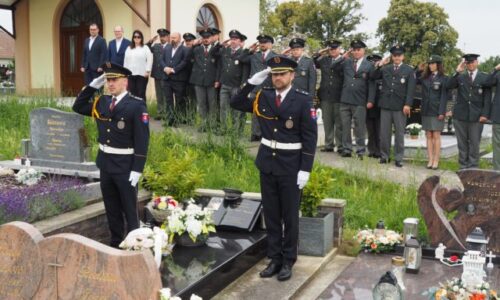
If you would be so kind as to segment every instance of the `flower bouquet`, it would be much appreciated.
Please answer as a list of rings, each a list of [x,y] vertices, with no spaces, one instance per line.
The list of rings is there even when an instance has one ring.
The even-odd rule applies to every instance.
[[[172,251],[173,245],[169,243],[168,235],[165,231],[158,227],[151,228],[143,227],[144,228],[139,228],[129,232],[125,239],[120,243],[119,248],[126,250],[133,251],[141,251],[146,249],[151,250],[153,254],[156,262],[158,266],[160,266],[161,260],[161,255],[169,255]]]
[[[27,169],[23,169],[19,170],[15,177],[18,182],[29,186],[37,184],[44,176],[42,173],[32,168],[25,168]]]
[[[394,251],[396,245],[401,243],[403,239],[401,234],[391,230],[384,230],[381,232],[376,232],[375,230],[366,228],[358,232],[354,238],[359,242],[361,247],[365,252],[380,253],[390,252]]]
[[[461,279],[454,278],[450,281],[448,281],[444,284],[440,283],[438,287],[433,287],[422,294],[427,295],[429,300],[498,300],[497,291],[490,289],[489,283],[483,283],[483,284],[472,287],[465,286],[461,280]]]
[[[181,300],[181,298],[176,296],[171,296],[171,292],[170,288],[163,288],[159,291],[160,295],[160,300]],[[195,294],[192,294],[190,298],[190,300],[201,300],[203,299]]]
[[[406,126],[407,131],[408,130],[411,137],[418,137],[419,134],[422,128],[423,127],[419,124],[417,123],[413,123]]]
[[[183,246],[200,246],[204,244],[210,232],[215,232],[215,226],[212,219],[212,212],[195,204],[191,201],[185,209],[178,207],[173,208],[170,216],[168,216],[167,220],[161,228],[164,228],[169,235],[169,239],[171,243],[175,238],[176,244]]]
[[[153,196],[153,198],[147,205],[148,210],[150,211],[153,217],[157,222],[162,223],[166,221],[168,216],[170,215],[173,209],[179,206],[179,203],[171,196]]]

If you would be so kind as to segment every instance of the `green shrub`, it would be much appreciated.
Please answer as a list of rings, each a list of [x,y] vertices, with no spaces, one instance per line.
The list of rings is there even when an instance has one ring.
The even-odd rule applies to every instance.
[[[310,175],[309,181],[303,190],[302,198],[301,203],[301,212],[304,217],[314,217],[318,212],[318,207],[323,199],[328,197],[331,186],[334,181],[332,177],[332,169],[315,165]]]

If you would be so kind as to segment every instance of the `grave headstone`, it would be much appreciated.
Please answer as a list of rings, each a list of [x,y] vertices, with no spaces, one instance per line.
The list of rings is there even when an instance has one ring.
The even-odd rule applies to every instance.
[[[256,201],[247,199],[243,199],[232,201],[228,201],[218,197],[214,197],[209,201],[208,207],[217,207],[213,215],[213,219],[217,229],[235,230],[252,231],[262,210],[262,205],[261,201]]]
[[[0,299],[32,299],[40,284],[43,269],[40,250],[37,244],[44,238],[36,228],[29,224],[20,222],[13,222],[0,226]]]
[[[423,182],[419,189],[418,196],[419,207],[428,229],[431,245],[435,247],[441,242],[449,249],[465,250],[466,245],[465,240],[468,234],[476,227],[480,227],[489,239],[488,249],[500,254],[500,199],[500,172],[488,170],[470,169],[457,172],[464,188],[463,192],[457,188],[449,189],[439,184],[439,177],[435,176],[429,178]],[[451,214],[454,218],[448,219]]]

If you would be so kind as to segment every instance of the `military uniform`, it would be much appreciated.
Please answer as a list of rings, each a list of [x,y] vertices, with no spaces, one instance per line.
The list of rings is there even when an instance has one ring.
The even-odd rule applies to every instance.
[[[368,141],[367,145],[369,157],[380,158],[380,109],[378,105],[380,99],[382,88],[382,80],[376,80],[375,83],[376,89],[374,100],[374,105],[371,109],[367,109],[366,120],[366,127],[368,135]],[[373,54],[368,56],[366,58],[374,64],[382,59],[381,55]]]
[[[153,55],[153,63],[151,73],[151,77],[155,79],[155,90],[157,101],[157,112],[159,117],[165,116],[166,110],[166,100],[164,91],[162,87],[162,80],[164,76],[164,72],[161,66],[161,62],[163,50],[167,43],[163,44],[159,43],[153,45],[152,43],[145,44],[149,47]],[[167,29],[158,29],[157,31],[158,35],[163,36],[171,34]]]
[[[297,61],[297,66],[295,70],[295,76],[293,82],[294,87],[300,89],[309,93],[313,98],[316,90],[316,85],[317,77],[316,70],[313,59],[310,58],[304,55],[298,58],[292,57],[291,58]],[[298,38],[294,38],[290,41],[289,46],[291,49],[298,48],[305,48],[305,40]]]
[[[204,130],[208,127],[213,127],[216,125],[217,115],[217,98],[215,86],[217,65],[216,51],[213,49],[213,45],[200,45],[193,48],[193,66],[189,82],[195,86],[195,90],[197,102],[197,110],[202,120],[202,124],[201,129]],[[204,37],[210,36],[212,34],[210,30],[206,29],[199,32]]]
[[[442,131],[444,128],[444,120],[438,120],[438,116],[442,115],[444,116],[446,112],[446,107],[448,96],[448,90],[446,87],[448,77],[442,74],[437,73],[435,74],[429,74],[425,77],[422,77],[426,75],[419,73],[417,77],[417,84],[421,85],[422,98],[421,105],[422,129],[428,131]],[[434,54],[429,61],[429,63],[442,63],[442,58]]]
[[[492,88],[495,87],[496,92],[493,99],[490,111],[489,118],[493,125],[492,124],[493,137],[492,135],[493,153],[493,170],[500,170],[500,71],[495,70],[488,76],[487,83],[488,87]]]
[[[363,156],[365,152],[366,126],[366,105],[367,101],[373,101],[375,94],[375,84],[370,79],[369,73],[373,70],[373,64],[364,57],[358,60],[351,58],[344,59],[339,65],[344,77],[341,99],[340,111],[342,123],[342,145],[343,151],[342,156],[347,157],[351,157],[352,147],[352,134],[350,129],[352,128],[352,122],[354,122],[354,134],[356,141],[356,152],[359,157]],[[354,40],[351,44],[351,48],[365,48],[366,46],[362,41]]]
[[[113,96],[105,95],[93,98],[97,89],[87,85],[80,93],[74,102],[73,110],[80,114],[94,117],[97,124],[99,148],[96,163],[100,171],[100,184],[107,216],[109,228],[111,232],[111,246],[117,247],[125,236],[123,215],[127,224],[127,233],[139,227],[139,222],[137,208],[137,188],[129,183],[131,172],[142,173],[146,160],[149,138],[149,117],[145,102],[139,98],[132,96],[125,91],[121,95]],[[105,73],[110,74],[131,72],[122,67],[112,64],[103,67]],[[113,106],[113,98],[119,102]]]
[[[238,94],[231,99],[231,106],[236,109],[247,112],[255,112],[261,127],[262,139],[256,159],[256,165],[260,172],[260,179],[264,214],[268,236],[268,246],[267,255],[276,264],[291,267],[297,258],[298,222],[299,222],[300,190],[297,185],[298,171],[310,172],[313,164],[317,138],[317,125],[311,113],[311,96],[304,92],[290,87],[281,103],[276,90],[272,88],[264,88],[255,98],[248,98],[249,93],[254,89],[255,85],[247,84]],[[292,72],[297,63],[283,56],[270,59],[269,64],[272,68],[282,65],[290,65],[286,72]]]
[[[254,74],[267,68],[266,61],[278,55],[270,49],[266,54],[260,51],[255,52],[251,52],[247,49],[245,49],[240,57],[239,61],[243,63],[248,64],[250,67],[249,77],[253,76]],[[252,137],[255,137],[256,139],[260,139],[261,135],[259,124],[255,115],[252,115],[252,122],[251,131]],[[254,97],[259,90],[264,87],[272,87],[272,82],[270,76],[264,83],[259,86],[256,86],[251,92],[251,96]],[[274,43],[274,39],[272,37],[265,35],[259,35],[256,39],[260,42],[265,42],[269,41]]]
[[[388,162],[390,154],[392,130],[394,124],[395,138],[394,154],[396,162],[396,166],[401,167],[404,154],[404,136],[406,124],[406,117],[402,110],[404,106],[412,106],[416,82],[416,76],[413,68],[406,64],[402,63],[398,66],[391,64],[376,68],[370,75],[373,80],[382,80],[382,88],[380,100],[378,105],[381,109],[380,147],[381,151],[381,163]],[[398,45],[391,48],[391,54],[396,55],[404,53],[404,48]]]
[[[183,73],[186,79],[186,91],[185,89],[186,97],[186,104],[187,108],[186,109],[187,113],[186,120],[180,120],[187,123],[194,119],[194,113],[196,105],[196,98],[195,94],[194,85],[190,84],[189,81],[194,61],[193,54],[193,47],[187,47],[185,43],[187,41],[192,41],[196,39],[194,35],[190,33],[184,33],[183,36],[184,41],[184,45],[188,50],[188,59],[185,67]]]
[[[490,114],[491,98],[491,90],[488,86],[488,74],[481,72],[476,69],[473,73],[472,80],[468,70],[462,74],[456,73],[448,80],[447,87],[450,89],[457,89],[457,99],[453,111],[453,122],[457,139],[457,144],[459,151],[459,164],[461,169],[470,168],[477,168],[479,165],[479,150],[483,124],[479,122],[480,116],[488,118]],[[471,54],[464,55],[465,60],[469,62],[477,59],[478,55]]]
[[[236,95],[241,85],[247,81],[249,70],[248,65],[240,62],[239,58],[243,52],[242,48],[233,49],[230,47],[220,49],[220,57],[217,72],[217,81],[221,83],[220,94],[220,119],[221,125],[224,130],[228,129],[228,125],[230,125],[240,133],[242,133],[244,128],[246,114],[240,111],[234,110],[230,108],[230,100],[232,96]],[[230,38],[236,38],[243,41],[244,37],[238,30],[232,30],[229,34]],[[228,116],[231,118],[231,123],[229,124]]]
[[[335,144],[337,146],[337,150],[340,154],[342,151],[342,130],[340,112],[340,103],[343,81],[343,73],[333,66],[343,61],[340,55],[336,58],[329,56],[319,56],[319,54],[313,57],[316,66],[321,72],[321,80],[319,89],[317,93],[322,111],[325,134],[325,142],[324,151],[334,151]],[[338,41],[330,41],[327,45],[331,48],[337,48],[342,44]]]

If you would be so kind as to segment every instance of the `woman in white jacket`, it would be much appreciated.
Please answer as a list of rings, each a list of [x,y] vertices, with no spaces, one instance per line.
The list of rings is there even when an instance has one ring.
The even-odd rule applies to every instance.
[[[128,69],[132,72],[128,79],[128,91],[133,95],[146,100],[146,89],[149,77],[151,72],[153,60],[153,56],[149,48],[144,45],[144,38],[142,32],[138,30],[134,30],[132,37],[132,42],[128,48],[126,49],[124,61],[124,67]]]

